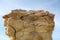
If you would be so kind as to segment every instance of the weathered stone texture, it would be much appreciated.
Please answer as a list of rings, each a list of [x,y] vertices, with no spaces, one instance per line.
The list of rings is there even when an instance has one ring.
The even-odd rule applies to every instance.
[[[4,21],[4,25],[6,29],[6,33],[10,38],[12,40],[52,40],[52,33],[54,29],[54,14],[49,13],[48,11],[40,10],[28,10],[30,11],[23,10],[19,9],[21,10],[16,9],[18,10],[12,10],[12,12],[8,14],[3,16],[3,17],[5,20]]]

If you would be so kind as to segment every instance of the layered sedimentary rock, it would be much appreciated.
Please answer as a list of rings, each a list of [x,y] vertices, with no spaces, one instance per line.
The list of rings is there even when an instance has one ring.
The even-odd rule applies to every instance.
[[[51,14],[50,12],[42,10],[31,10],[27,11],[25,10],[18,9],[14,10],[11,10],[13,11],[8,14],[3,16],[3,17],[5,20],[4,21],[4,25],[6,29],[6,33],[10,38],[12,40],[52,40],[52,33],[54,29],[54,14]]]

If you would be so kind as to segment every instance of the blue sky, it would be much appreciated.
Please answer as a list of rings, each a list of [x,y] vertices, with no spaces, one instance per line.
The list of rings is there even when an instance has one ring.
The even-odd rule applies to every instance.
[[[47,10],[52,13],[55,14],[55,26],[52,37],[53,37],[53,40],[60,40],[60,23],[59,25],[60,21],[60,0],[0,0],[0,40],[9,40],[8,36],[5,35],[5,29],[3,23],[4,25],[4,21],[2,17],[2,16],[10,12],[11,10],[16,9],[24,9],[28,10],[32,9],[35,10]]]

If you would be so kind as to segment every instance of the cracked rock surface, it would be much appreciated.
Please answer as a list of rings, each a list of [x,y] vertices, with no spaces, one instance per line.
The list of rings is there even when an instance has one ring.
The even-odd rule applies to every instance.
[[[52,40],[52,33],[54,29],[54,14],[49,13],[48,11],[40,10],[28,10],[30,11],[19,9],[15,9],[17,10],[13,10],[8,14],[7,14],[2,17],[6,20],[4,20],[4,25],[6,29],[6,34],[9,36],[10,40]]]

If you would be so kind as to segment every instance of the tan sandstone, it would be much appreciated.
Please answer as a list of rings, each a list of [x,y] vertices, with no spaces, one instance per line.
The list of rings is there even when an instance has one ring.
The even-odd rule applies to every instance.
[[[52,40],[52,33],[54,29],[54,14],[51,13],[47,11],[41,10],[28,10],[30,11],[19,9],[15,9],[17,10],[11,10],[13,11],[8,14],[3,16],[4,20],[4,25],[6,29],[6,34],[9,36],[10,40]]]

